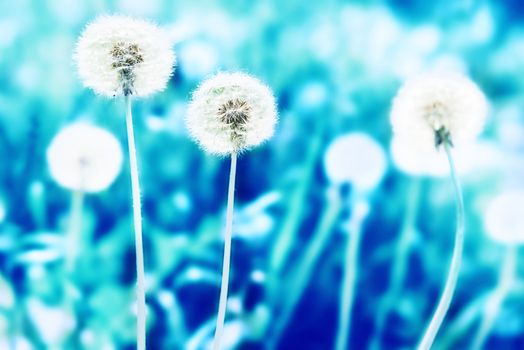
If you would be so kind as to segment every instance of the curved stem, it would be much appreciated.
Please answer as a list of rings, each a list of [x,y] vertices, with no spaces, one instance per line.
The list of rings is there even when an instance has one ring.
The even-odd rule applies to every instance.
[[[133,217],[135,236],[136,264],[137,278],[137,350],[145,350],[146,346],[146,315],[145,292],[145,279],[142,234],[141,202],[136,151],[133,126],[131,103],[131,96],[126,94],[126,120],[130,166],[131,185],[132,189]]]
[[[345,261],[345,265],[343,266],[344,274],[340,299],[339,319],[336,343],[336,350],[347,350],[347,344],[350,337],[351,328],[350,323],[352,310],[355,294],[355,286],[357,279],[358,251],[362,233],[362,223],[365,215],[353,214],[349,221],[347,230],[348,240],[346,244]],[[359,201],[352,206],[358,211]],[[367,203],[364,202],[361,204],[367,206]]]
[[[231,162],[229,178],[226,217],[226,224],[224,242],[224,251],[222,277],[218,311],[215,334],[214,335],[213,350],[219,350],[223,333],[223,330],[225,318],[228,293],[228,289],[230,266],[231,251],[232,229],[233,220],[234,198],[235,179],[236,175],[237,155],[236,153],[231,153]]]
[[[418,346],[418,350],[426,350],[431,348],[432,344],[448,310],[457,284],[462,257],[462,253],[464,241],[464,207],[462,191],[457,175],[450,147],[449,140],[443,143],[443,144],[449,163],[451,179],[454,187],[456,200],[456,229],[454,247],[452,258],[445,286],[436,309],[421,341]]]
[[[289,293],[285,299],[285,303],[282,307],[281,315],[276,321],[273,335],[270,340],[269,349],[274,349],[280,339],[285,328],[288,324],[303,293],[309,282],[314,271],[315,266],[332,232],[332,229],[339,215],[341,208],[341,203],[338,194],[334,188],[332,193],[328,193],[328,200],[327,207],[323,212],[316,230],[312,237],[312,241],[307,248],[292,275],[294,278],[289,285],[291,286]]]
[[[482,319],[479,327],[474,337],[472,349],[481,349],[484,343],[488,337],[494,323],[499,312],[500,307],[507,295],[513,283],[515,274],[517,253],[515,246],[509,247],[500,270],[500,278],[497,286],[488,300],[484,307]]]

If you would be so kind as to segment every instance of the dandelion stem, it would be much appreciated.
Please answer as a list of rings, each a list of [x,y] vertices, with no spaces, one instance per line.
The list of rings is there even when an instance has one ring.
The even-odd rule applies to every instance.
[[[365,216],[353,213],[347,225],[347,239],[345,257],[345,263],[343,267],[344,273],[340,298],[339,321],[336,342],[336,350],[343,350],[347,349],[347,344],[350,337],[351,323],[350,325],[352,309],[355,295],[355,286],[357,278],[358,251],[362,234],[362,222]],[[360,203],[353,201],[353,207],[356,208]]]
[[[462,254],[464,239],[464,207],[462,191],[457,175],[453,159],[450,148],[450,143],[447,141],[442,143],[448,159],[450,170],[450,175],[454,188],[456,200],[456,229],[454,246],[452,258],[445,286],[436,309],[422,339],[417,348],[419,350],[429,350],[431,347],[439,329],[449,308],[457,282],[462,258]]]
[[[125,95],[126,107],[126,121],[128,140],[132,194],[133,212],[133,216],[135,235],[136,263],[137,277],[137,289],[136,293],[137,297],[137,350],[145,350],[146,346],[146,315],[145,292],[145,284],[144,261],[143,253],[142,232],[141,202],[136,151],[133,127],[131,100],[131,95]]]
[[[232,229],[233,220],[234,198],[234,194],[237,159],[237,155],[234,151],[231,155],[231,161],[229,179],[226,216],[226,222],[224,242],[224,250],[222,276],[221,286],[217,319],[213,345],[213,350],[219,350],[223,333],[224,322],[225,320],[228,291],[231,251]]]
[[[9,310],[8,315],[9,320],[8,327],[8,334],[7,334],[9,346],[9,350],[17,350],[18,336],[20,332],[22,320],[22,302],[21,298],[17,292],[16,286],[13,282],[11,288],[12,286],[13,303],[12,308]],[[9,259],[7,266],[8,275],[11,281],[14,281],[14,264],[13,259]]]
[[[488,337],[494,323],[499,312],[500,307],[507,295],[514,281],[515,271],[517,259],[517,251],[515,246],[509,247],[505,256],[504,261],[501,267],[499,281],[497,286],[488,300],[484,305],[483,313],[480,325],[474,337],[472,349],[481,349],[484,343]]]
[[[71,274],[74,272],[75,264],[77,260],[82,239],[81,235],[82,229],[82,217],[84,193],[80,190],[72,191],[72,199],[69,220],[69,230],[67,239],[66,266],[67,272]]]
[[[73,287],[67,285],[65,297],[66,307],[69,312],[79,321],[76,301],[78,297],[76,293],[78,286],[75,271],[80,254],[80,249],[86,247],[83,243],[84,239],[82,229],[82,217],[84,197],[84,192],[81,190],[74,190],[71,194],[71,207],[69,215],[68,230],[66,238],[65,266],[65,270]],[[73,332],[67,341],[72,344],[78,345],[77,332]],[[66,345],[64,343],[60,345]]]

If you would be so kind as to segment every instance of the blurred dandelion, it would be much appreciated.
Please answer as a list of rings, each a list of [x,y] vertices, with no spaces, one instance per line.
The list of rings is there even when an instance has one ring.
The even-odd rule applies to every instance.
[[[132,115],[131,99],[132,95],[142,97],[147,96],[164,89],[172,73],[175,62],[175,55],[172,49],[172,45],[167,34],[157,26],[146,21],[123,16],[101,16],[87,26],[78,41],[74,57],[76,61],[79,74],[85,86],[93,89],[96,93],[110,97],[124,96],[126,103],[126,120],[132,189],[133,209],[135,236],[137,271],[137,348],[141,350],[145,349],[146,339],[146,316],[144,270],[143,254],[140,191]]]
[[[404,173],[413,177],[406,191],[408,198],[403,220],[395,245],[394,253],[391,259],[391,276],[388,283],[388,288],[384,294],[377,308],[376,323],[370,349],[376,350],[381,348],[382,334],[386,329],[386,322],[390,314],[397,303],[403,287],[409,276],[409,256],[420,241],[416,221],[420,207],[419,199],[423,193],[422,185],[426,177],[441,177],[449,175],[449,167],[447,158],[445,153],[413,146],[410,141],[400,137],[393,137],[390,146],[391,157],[395,167]],[[462,175],[481,170],[485,167],[493,168],[492,159],[498,157],[486,156],[494,152],[493,147],[482,141],[464,145],[454,153],[457,167],[457,172]],[[443,340],[438,344],[445,348],[451,347],[445,342],[453,342],[452,337],[443,336]],[[451,326],[447,328],[457,330],[462,327]],[[467,308],[463,313],[468,316],[469,312]]]
[[[277,119],[275,99],[271,90],[256,78],[242,73],[219,73],[205,82],[193,93],[191,102],[188,108],[186,122],[191,137],[201,146],[203,150],[212,154],[231,156],[225,230],[223,267],[220,296],[216,327],[213,345],[214,350],[220,349],[224,328],[228,290],[230,263],[232,227],[234,200],[234,191],[236,172],[237,154],[260,144],[272,136]]]
[[[47,150],[47,160],[51,176],[62,187],[71,190],[72,196],[65,247],[64,251],[65,259],[65,268],[71,279],[75,279],[75,267],[81,250],[89,251],[89,245],[82,233],[82,219],[84,194],[100,192],[106,189],[115,181],[121,170],[123,159],[120,143],[113,134],[108,131],[84,122],[76,122],[65,127],[53,138]],[[66,288],[66,310],[60,311],[49,311],[48,318],[56,318],[65,317],[66,313],[72,318],[75,314],[75,301],[78,297],[75,288]],[[55,330],[50,329],[41,336],[49,343],[63,345],[66,340],[63,334],[61,341],[59,335],[51,335],[58,332],[60,327]],[[45,321],[37,317],[33,321],[40,325],[45,325]],[[39,310],[35,315],[47,312],[45,307],[41,306]],[[77,326],[72,324],[70,331]],[[33,307],[38,307],[36,300]],[[39,238],[45,238],[41,234]]]
[[[461,262],[464,236],[464,207],[461,188],[458,179],[451,151],[452,146],[472,141],[482,130],[487,113],[488,105],[483,93],[471,80],[461,75],[427,74],[408,81],[402,86],[394,100],[390,118],[395,136],[417,149],[428,151],[435,147],[437,151],[443,148],[447,156],[452,180],[456,194],[457,208],[457,226],[453,254],[446,283],[437,307],[423,337],[418,345],[418,349],[425,350],[430,348],[450,305],[457,281]]]
[[[351,216],[344,225],[344,229],[348,234],[348,241],[346,246],[344,263],[343,267],[344,275],[340,293],[339,323],[337,332],[336,349],[345,349],[349,338],[350,328],[350,316],[355,295],[354,291],[357,278],[358,249],[361,236],[362,224],[369,212],[368,195],[380,182],[386,170],[386,158],[382,147],[372,138],[364,133],[355,132],[339,136],[329,144],[324,154],[323,164],[325,173],[330,185],[325,194],[326,206],[321,215],[311,241],[303,253],[291,278],[292,288],[284,302],[281,314],[275,323],[271,349],[276,345],[312,277],[314,269],[326,247],[344,206],[344,198],[341,198],[341,185],[352,185],[352,192],[348,204],[351,208]]]
[[[402,86],[394,100],[391,115],[391,122],[395,137],[399,137],[416,149],[428,151],[435,150],[435,146],[439,146],[447,144],[456,146],[473,141],[483,128],[488,107],[487,102],[481,90],[469,79],[461,75],[429,73],[409,80]]]
[[[331,143],[326,152],[324,160],[324,167],[327,177],[334,186],[339,186],[346,183],[352,185],[352,191],[350,203],[351,207],[351,215],[344,226],[348,236],[345,249],[345,258],[343,267],[344,275],[340,293],[339,320],[336,342],[336,350],[346,350],[350,337],[352,308],[355,297],[355,287],[358,280],[358,267],[359,249],[363,223],[369,212],[368,194],[379,184],[383,177],[386,169],[386,157],[382,147],[372,138],[363,133],[351,133],[339,137]]]
[[[415,147],[409,141],[401,137],[393,137],[390,146],[392,160],[396,168],[409,175],[419,177],[423,176],[440,177],[447,176],[449,172],[449,166],[445,154],[437,152],[433,149],[423,149]]]
[[[484,223],[486,231],[490,238],[496,242],[510,246],[515,245],[524,244],[524,218],[522,215],[521,204],[524,199],[524,189],[515,189],[517,190],[505,191],[497,195],[489,204],[486,210]]]
[[[386,166],[386,159],[383,148],[372,138],[364,133],[354,132],[337,137],[327,148],[324,159],[324,170],[329,181],[334,185],[351,184],[357,192],[366,192],[375,188],[382,178],[384,174]]]
[[[51,176],[59,185],[70,190],[91,193],[103,191],[110,186],[121,171],[123,157],[120,144],[114,135],[104,129],[81,122],[78,122],[65,127],[54,137],[47,150],[47,159]]]
[[[502,304],[511,290],[516,285],[516,280],[518,255],[517,248],[524,243],[524,218],[522,215],[521,204],[524,199],[524,190],[518,188],[517,190],[507,191],[498,194],[489,204],[484,215],[485,219],[484,223],[486,232],[492,240],[505,245],[504,259],[500,267],[499,278],[496,286],[491,292],[486,302],[482,304],[482,309],[481,322],[473,339],[472,344],[472,349],[481,349],[483,345],[489,336],[500,310]]]
[[[52,178],[61,186],[72,191],[72,200],[69,224],[69,236],[67,241],[66,258],[66,267],[71,272],[79,249],[81,226],[81,220],[83,204],[83,197],[85,193],[95,193],[107,189],[115,180],[121,170],[123,159],[120,143],[113,134],[101,128],[82,122],[77,122],[63,128],[52,140],[47,150],[47,160]]]
[[[492,197],[483,213],[485,232],[491,240],[501,245],[503,258],[498,269],[498,279],[494,288],[480,295],[475,299],[458,315],[454,319],[453,323],[448,327],[448,333],[438,345],[442,348],[449,348],[475,326],[480,318],[476,331],[472,336],[468,338],[471,342],[471,349],[482,349],[494,327],[501,312],[502,307],[508,296],[519,288],[520,283],[518,279],[518,249],[524,242],[524,221],[520,208],[520,204],[524,198],[524,190],[518,188],[514,190],[505,190]]]

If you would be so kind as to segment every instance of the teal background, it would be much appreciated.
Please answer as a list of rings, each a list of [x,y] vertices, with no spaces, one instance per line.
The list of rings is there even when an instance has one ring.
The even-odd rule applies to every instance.
[[[116,1],[0,1],[0,277],[0,349],[18,343],[16,349],[134,349],[135,322],[132,310],[135,271],[128,161],[116,182],[103,193],[87,196],[83,213],[83,233],[86,241],[74,276],[64,273],[62,245],[66,230],[72,195],[51,180],[44,155],[51,139],[62,127],[76,120],[86,120],[112,131],[125,146],[124,103],[119,99],[106,99],[81,86],[72,59],[75,42],[85,25],[99,14],[118,13],[148,18],[167,28],[175,43],[178,65],[166,91],[134,104],[134,113],[142,190],[149,314],[148,349],[205,349],[213,330],[219,292],[228,165],[228,160],[206,155],[190,140],[183,121],[191,91],[205,78],[218,71],[242,70],[258,77],[272,87],[277,97],[280,120],[273,140],[239,158],[230,296],[226,329],[229,349],[331,349],[336,338],[347,222],[353,211],[351,183],[334,190],[321,167],[326,148],[335,137],[357,130],[373,137],[389,159],[382,182],[365,197],[371,211],[360,227],[362,235],[349,344],[352,349],[367,349],[373,343],[381,349],[413,349],[423,332],[435,306],[446,275],[453,243],[454,207],[452,187],[447,178],[415,177],[398,170],[390,155],[391,130],[388,118],[392,98],[405,77],[437,66],[460,69],[478,83],[491,103],[486,129],[480,138],[483,148],[471,155],[471,163],[480,164],[475,172],[461,175],[465,194],[467,227],[464,257],[457,292],[433,349],[469,349],[489,295],[498,283],[500,267],[508,249],[485,235],[485,212],[491,200],[500,192],[524,187],[524,74],[524,5],[519,1],[421,1],[413,0],[365,1]],[[521,266],[517,264],[516,280],[502,306],[493,312],[496,320],[485,344],[486,349],[524,349],[524,329]],[[330,226],[319,257],[312,265],[303,291],[296,280],[308,274],[298,268],[335,196],[342,201],[342,208]],[[280,321],[287,304],[296,297],[297,303],[286,322]],[[279,248],[288,244],[289,254],[279,262]],[[73,298],[74,312],[66,305]]]

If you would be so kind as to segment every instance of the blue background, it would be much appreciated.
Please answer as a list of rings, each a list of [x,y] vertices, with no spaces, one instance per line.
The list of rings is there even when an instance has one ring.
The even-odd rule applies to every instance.
[[[101,98],[80,84],[72,59],[75,41],[86,24],[101,13],[119,13],[152,19],[169,30],[177,56],[177,67],[166,91],[134,104],[135,123],[142,190],[149,314],[148,349],[203,349],[212,335],[219,292],[228,168],[228,160],[206,155],[190,140],[184,125],[185,111],[192,90],[213,72],[241,70],[255,75],[272,87],[277,97],[280,120],[272,141],[240,157],[238,168],[230,298],[226,331],[230,349],[332,349],[336,338],[347,223],[353,212],[351,183],[335,189],[343,204],[310,270],[304,291],[297,287],[296,277],[307,274],[298,267],[331,203],[331,185],[322,166],[325,152],[333,138],[353,132],[365,132],[381,146],[388,160],[383,179],[366,197],[370,212],[363,224],[349,343],[352,349],[366,349],[373,343],[381,349],[414,348],[433,312],[445,278],[453,244],[454,208],[452,187],[447,177],[415,177],[397,168],[390,155],[391,130],[388,118],[391,101],[403,80],[420,71],[445,67],[461,70],[477,82],[490,101],[489,119],[479,142],[484,146],[469,157],[477,171],[461,174],[465,194],[467,223],[465,252],[457,292],[436,342],[434,349],[469,349],[483,313],[486,297],[498,284],[500,267],[508,249],[485,235],[485,214],[491,200],[503,191],[521,188],[524,171],[524,75],[524,47],[523,6],[520,1],[424,1],[420,0],[358,1],[114,1],[0,1],[0,290],[0,348],[10,339],[17,339],[20,349],[134,349],[135,322],[132,309],[135,274],[128,160],[116,182],[104,192],[87,196],[83,214],[83,233],[89,238],[74,276],[64,274],[61,244],[67,228],[71,194],[51,180],[45,158],[46,147],[60,128],[76,120],[88,120],[113,132],[125,146],[124,101]],[[494,311],[496,319],[485,345],[486,349],[524,349],[524,301],[517,267],[517,276],[501,307]],[[282,311],[293,297],[299,299],[286,323],[281,324]],[[275,263],[277,248],[288,243],[286,260]],[[72,289],[77,301],[73,314],[66,304]]]

